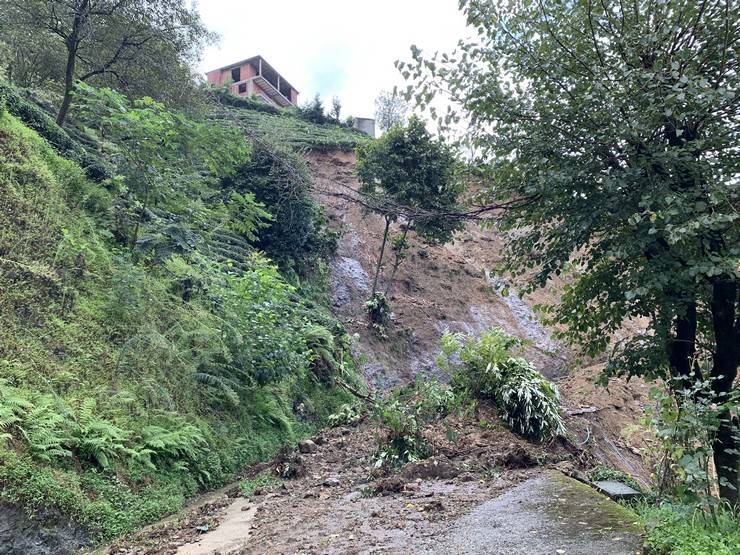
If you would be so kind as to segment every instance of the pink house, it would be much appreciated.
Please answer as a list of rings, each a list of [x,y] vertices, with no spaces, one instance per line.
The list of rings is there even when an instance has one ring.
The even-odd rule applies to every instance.
[[[232,93],[241,96],[257,95],[270,104],[284,107],[296,105],[298,98],[298,91],[293,87],[269,64],[261,56],[257,56],[210,71],[206,75],[208,83],[217,86],[228,84]]]

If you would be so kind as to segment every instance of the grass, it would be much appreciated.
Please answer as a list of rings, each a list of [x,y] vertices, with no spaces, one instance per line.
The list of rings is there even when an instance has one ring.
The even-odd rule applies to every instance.
[[[689,506],[666,503],[658,506],[646,504],[637,505],[636,509],[647,531],[645,543],[646,555],[737,555],[740,551],[740,520],[737,514],[727,509],[719,510],[715,519]]]
[[[251,478],[246,479],[239,481],[239,486],[240,492],[243,497],[251,497],[259,490],[263,491],[267,489],[274,489],[280,482],[271,472],[263,472]]]
[[[359,131],[334,124],[325,124],[321,125],[305,121],[288,111],[282,111],[276,114],[245,108],[221,105],[215,111],[213,117],[218,120],[231,123],[246,131],[250,137],[267,138],[273,142],[285,144],[300,150],[338,150],[351,151],[370,140],[366,135]]]

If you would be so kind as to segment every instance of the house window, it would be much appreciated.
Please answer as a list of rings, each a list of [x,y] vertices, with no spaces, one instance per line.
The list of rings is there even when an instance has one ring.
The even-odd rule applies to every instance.
[[[247,84],[245,83],[240,83],[238,86],[238,92],[241,94],[243,94],[247,92]]]
[[[233,82],[237,82],[241,80],[240,69],[242,68],[238,67],[236,67],[231,69],[231,78]]]

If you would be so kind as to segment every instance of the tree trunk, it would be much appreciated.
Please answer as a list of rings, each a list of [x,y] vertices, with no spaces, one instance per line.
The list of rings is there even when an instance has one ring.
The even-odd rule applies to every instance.
[[[80,41],[80,32],[88,17],[89,0],[83,0],[76,9],[71,31],[69,35],[66,39],[67,61],[65,71],[65,87],[63,100],[58,112],[56,120],[57,124],[61,126],[65,121],[71,102],[74,85],[77,54]]]
[[[394,263],[391,275],[385,291],[386,297],[390,293],[397,270],[402,260],[400,257],[400,252],[396,252]],[[404,245],[405,241],[410,225],[410,221],[404,228],[404,231],[401,240],[401,245]],[[400,247],[403,248],[403,246]]]
[[[697,317],[695,300],[687,304],[685,313],[677,318],[674,324],[675,337],[668,344],[668,359],[673,380],[670,385],[673,390],[689,387],[690,383],[689,374],[691,373],[695,357],[696,347]]]
[[[377,290],[379,275],[382,264],[386,244],[390,225],[391,221],[389,217],[385,215],[385,227],[378,260],[376,266],[374,279],[373,284],[372,292],[372,296],[374,296]]]
[[[711,374],[713,391],[718,402],[726,402],[737,374],[738,360],[738,352],[737,335],[740,328],[740,315],[736,316],[736,305],[738,297],[737,281],[725,279],[714,282],[711,308],[716,347],[713,359],[713,365]],[[740,455],[736,452],[740,447],[736,436],[738,421],[733,422],[729,408],[721,416],[722,420],[713,446],[715,467],[720,481],[719,488],[720,496],[734,506],[738,501],[738,468],[740,464]]]

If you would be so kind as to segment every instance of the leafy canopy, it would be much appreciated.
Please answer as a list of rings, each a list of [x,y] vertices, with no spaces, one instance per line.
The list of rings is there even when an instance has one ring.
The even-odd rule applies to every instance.
[[[460,222],[446,219],[442,214],[449,213],[456,206],[461,188],[456,172],[456,159],[453,150],[441,140],[434,139],[426,129],[422,120],[413,116],[406,127],[394,126],[380,139],[362,146],[357,150],[357,169],[362,185],[362,192],[369,196],[382,199],[378,211],[395,219],[402,214],[417,233],[430,243],[444,243],[450,240],[454,232],[461,228]]]
[[[461,6],[480,37],[473,42],[461,42],[457,52],[429,58],[413,48],[413,62],[397,64],[418,86],[410,91],[425,106],[438,91],[447,91],[457,108],[440,121],[449,127],[467,118],[480,172],[490,184],[489,200],[509,203],[497,223],[505,230],[514,230],[506,252],[507,267],[516,274],[528,274],[531,287],[544,286],[551,277],[563,274],[569,276],[559,307],[549,309],[553,321],[564,326],[566,337],[580,342],[586,355],[595,355],[608,348],[613,333],[627,320],[646,317],[650,329],[616,350],[608,371],[651,376],[699,372],[702,359],[714,379],[714,392],[721,397],[731,388],[737,369],[740,320],[737,316],[740,249],[738,214],[739,113],[736,45],[740,34],[740,22],[728,0],[687,0],[619,2],[507,1],[462,0]],[[731,453],[731,434],[726,430],[718,451]],[[718,467],[738,465],[717,460]]]

